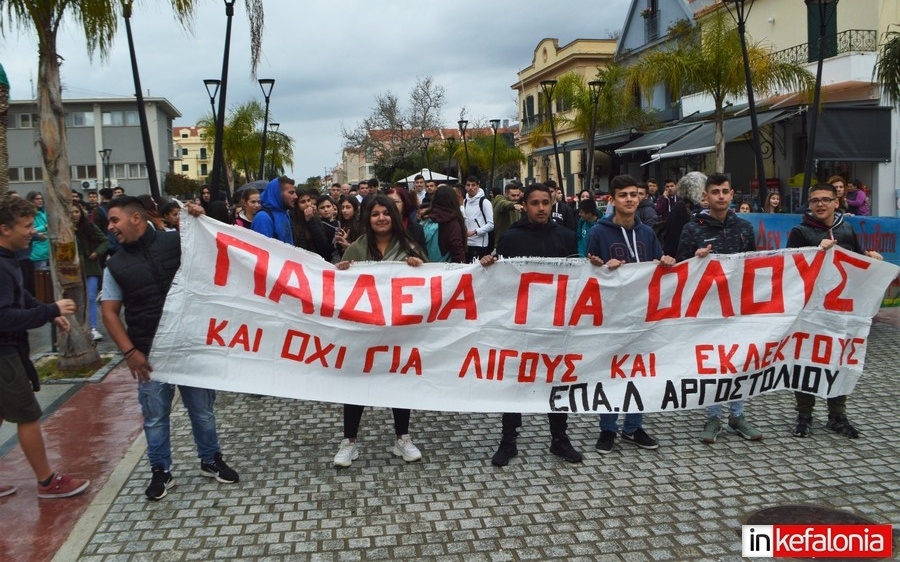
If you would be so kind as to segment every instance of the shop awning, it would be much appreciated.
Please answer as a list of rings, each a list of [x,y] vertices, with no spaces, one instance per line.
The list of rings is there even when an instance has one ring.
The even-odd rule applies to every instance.
[[[891,107],[832,107],[826,106],[818,120],[814,155],[818,160],[886,162],[891,161]]]
[[[711,152],[715,150],[715,122],[707,121],[697,128],[654,154],[653,160],[664,159]],[[749,114],[744,116],[728,119],[724,123],[723,132],[725,143],[745,134],[752,129]],[[794,114],[794,112],[780,110],[761,113],[756,116],[760,127]]]
[[[702,123],[695,122],[675,125],[654,130],[646,134],[626,145],[616,150],[615,153],[620,155],[630,153],[644,151],[654,151],[665,147],[670,143],[680,138],[694,130],[701,127]]]
[[[629,141],[634,134],[630,128],[618,131],[596,135],[594,143],[594,148],[599,150],[611,146],[619,145]],[[587,142],[583,139],[560,143],[559,148],[560,153],[578,150],[583,150],[587,148]],[[532,155],[539,157],[546,155],[553,155],[553,147],[551,146],[542,147],[532,152]]]

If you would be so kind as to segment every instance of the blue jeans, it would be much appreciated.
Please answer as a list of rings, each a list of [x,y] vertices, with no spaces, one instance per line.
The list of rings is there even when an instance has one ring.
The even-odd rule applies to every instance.
[[[99,276],[87,276],[86,279],[87,301],[89,316],[89,325],[94,330],[97,326],[97,319],[98,307],[96,299],[100,278]]]
[[[739,417],[743,415],[744,401],[734,401],[728,403],[730,414],[733,417]],[[707,407],[707,416],[721,418],[722,404],[716,404],[711,406]]]
[[[627,413],[624,417],[624,421],[622,429],[623,433],[631,434],[638,429],[642,427],[642,413]],[[609,414],[601,414],[599,423],[601,431],[608,431],[617,432],[618,428],[618,413],[611,413]]]
[[[172,465],[170,435],[170,415],[176,385],[151,380],[138,384],[138,399],[141,406],[144,419],[144,431],[148,446],[148,456],[151,467],[159,465],[166,471],[170,471]],[[191,422],[192,432],[201,462],[213,462],[215,453],[221,452],[217,436],[214,408],[215,398],[215,390],[178,385],[179,391]]]

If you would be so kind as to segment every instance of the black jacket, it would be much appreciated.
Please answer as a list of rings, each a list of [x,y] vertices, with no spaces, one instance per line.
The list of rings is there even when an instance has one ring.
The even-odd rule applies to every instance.
[[[32,382],[32,388],[36,391],[40,389],[39,380],[29,357],[30,353],[27,330],[42,326],[61,315],[59,308],[55,303],[43,304],[31,295],[23,286],[23,278],[15,252],[0,247],[0,355],[18,354]]]
[[[721,254],[733,254],[752,251],[756,250],[755,236],[751,223],[737,216],[733,211],[728,210],[724,222],[718,221],[705,211],[695,215],[691,221],[684,228],[681,234],[676,255],[676,261],[682,261],[693,257],[697,249],[712,245],[712,253]]]
[[[149,227],[144,234],[134,243],[120,245],[120,250],[108,260],[107,267],[122,291],[127,332],[134,346],[144,354],[149,354],[156,331],[160,321],[166,296],[180,264],[181,253],[180,238],[177,232],[157,231]]]
[[[564,200],[554,202],[551,212],[551,221],[559,225],[566,227],[574,232],[577,228],[577,219],[573,210]]]
[[[497,254],[502,257],[510,258],[517,257],[578,257],[576,236],[575,232],[563,226],[551,222],[541,225],[530,222],[526,216],[509,227],[497,246]]]
[[[833,224],[829,227],[815,219],[811,212],[807,211],[804,215],[800,224],[792,228],[787,243],[787,248],[796,248],[814,246],[818,246],[823,239],[834,239],[839,246],[847,250],[862,254],[862,249],[859,245],[856,233],[848,223],[844,221],[843,213],[835,213]]]

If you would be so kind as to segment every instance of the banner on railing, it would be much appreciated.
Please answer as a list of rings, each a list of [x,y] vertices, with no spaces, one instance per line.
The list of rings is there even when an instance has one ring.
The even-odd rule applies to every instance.
[[[613,271],[576,259],[544,260],[503,260],[494,265],[427,264],[415,268],[401,262],[355,263],[343,272],[316,256],[245,230],[202,217],[182,220],[182,266],[170,291],[150,359],[155,378],[179,384],[320,401],[447,411],[596,413],[674,411],[752,397],[775,390],[799,390],[825,397],[850,394],[863,371],[868,331],[884,290],[900,268],[841,250],[784,250],[690,260],[668,268],[653,263],[627,264]]]

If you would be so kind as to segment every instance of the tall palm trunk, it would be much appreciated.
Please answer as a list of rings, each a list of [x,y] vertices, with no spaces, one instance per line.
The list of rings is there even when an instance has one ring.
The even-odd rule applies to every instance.
[[[80,367],[99,367],[102,362],[85,326],[86,299],[85,284],[77,252],[71,213],[70,171],[65,130],[65,114],[63,109],[55,28],[39,28],[38,106],[40,133],[38,141],[43,161],[45,197],[51,246],[50,258],[54,289],[54,296],[73,299],[76,303],[78,311],[69,319],[71,328],[68,332],[60,333],[58,345],[59,351],[59,366],[61,370],[73,370]]]
[[[0,195],[7,194],[9,187],[9,176],[8,172],[9,166],[7,128],[9,101],[9,86],[4,83],[0,83]],[[0,71],[2,71],[2,65],[0,65]]]

